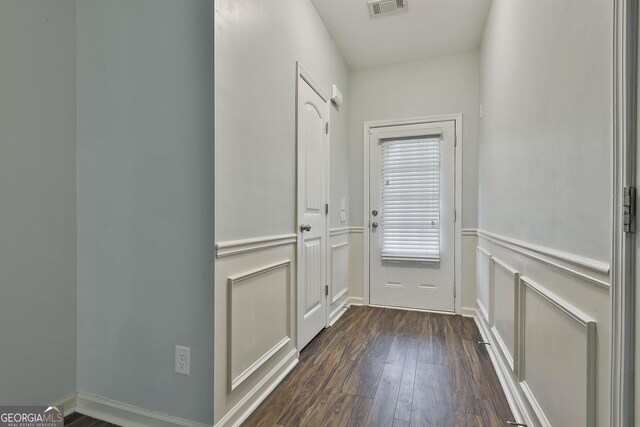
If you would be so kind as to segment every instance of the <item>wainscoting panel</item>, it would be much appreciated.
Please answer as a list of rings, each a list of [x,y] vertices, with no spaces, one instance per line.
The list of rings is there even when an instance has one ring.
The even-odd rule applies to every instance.
[[[229,335],[230,343],[229,350],[231,390],[235,389],[279,350],[291,341],[291,332],[289,314],[290,298],[291,260],[286,260],[281,262],[264,266],[229,278]],[[272,327],[256,333],[264,324],[268,324]]]
[[[348,279],[349,241],[330,246],[331,248],[331,287],[330,292],[332,304],[341,298],[348,290]]]
[[[365,303],[364,297],[365,295],[365,286],[369,287],[367,282],[365,285],[364,272],[364,233],[365,229],[362,227],[350,227],[348,236],[349,242],[349,297],[348,304],[354,304],[361,305]],[[367,227],[367,232],[369,232]]]
[[[286,235],[218,243],[215,264],[214,406],[214,425],[218,427],[239,425],[296,364],[298,355],[295,336],[296,239]]]
[[[492,308],[493,317],[492,328],[499,345],[512,371],[517,372],[515,360],[517,349],[517,333],[518,327],[517,298],[518,294],[517,290],[519,281],[519,273],[505,263],[492,256],[493,270],[493,282],[490,288],[493,289],[493,298],[490,304]]]
[[[476,253],[477,275],[477,290],[476,319],[500,379],[517,421],[532,426],[568,426],[607,427],[609,423],[609,363],[610,319],[608,262],[586,260],[576,254],[571,254],[484,232],[478,232],[478,247]]]
[[[350,247],[348,227],[344,233],[342,229],[332,229],[330,235],[329,274],[329,300],[330,308],[329,321],[331,325],[343,314],[349,295],[349,267]]]
[[[481,313],[487,321],[491,322],[490,314],[491,306],[491,293],[492,271],[491,253],[481,247],[477,247],[477,303]]]
[[[539,285],[524,276],[522,282],[524,317],[524,356],[522,362],[522,387],[539,419],[543,425],[553,426],[578,425],[591,427],[595,425],[595,353],[596,325],[594,321]]]

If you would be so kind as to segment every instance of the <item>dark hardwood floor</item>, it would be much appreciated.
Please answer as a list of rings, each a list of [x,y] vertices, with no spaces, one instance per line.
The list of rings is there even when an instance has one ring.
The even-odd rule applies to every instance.
[[[75,413],[65,417],[64,422],[65,427],[118,427],[117,425],[96,419],[79,413]]]
[[[473,320],[456,316],[369,307],[351,307],[336,324],[320,333],[301,353],[300,362],[245,422],[243,426],[423,426],[446,427],[505,426],[513,417],[486,349],[477,343],[482,339]]]

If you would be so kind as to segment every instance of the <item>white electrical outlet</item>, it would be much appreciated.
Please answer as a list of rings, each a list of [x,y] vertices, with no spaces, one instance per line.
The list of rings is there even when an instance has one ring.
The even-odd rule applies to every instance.
[[[175,373],[190,376],[190,347],[176,346],[175,351]]]

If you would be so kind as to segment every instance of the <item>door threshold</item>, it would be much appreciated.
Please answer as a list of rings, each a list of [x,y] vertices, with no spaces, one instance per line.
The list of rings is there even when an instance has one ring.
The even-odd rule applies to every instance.
[[[449,311],[429,309],[413,308],[397,306],[384,305],[372,304],[367,305],[371,307],[384,308],[395,309],[399,310],[410,311],[422,312],[438,314],[453,315],[458,315],[453,311]]]

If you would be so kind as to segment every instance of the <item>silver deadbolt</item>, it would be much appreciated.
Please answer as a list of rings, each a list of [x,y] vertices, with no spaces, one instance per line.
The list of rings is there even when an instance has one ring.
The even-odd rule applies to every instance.
[[[302,224],[300,227],[300,231],[302,232],[307,231],[307,232],[311,231],[311,225],[307,224]]]
[[[376,222],[372,222],[371,225],[372,228],[374,229],[378,228],[378,223]]]
[[[371,214],[373,215],[371,216],[375,216],[374,217],[378,215],[378,211],[374,209],[375,210],[372,210]]]

